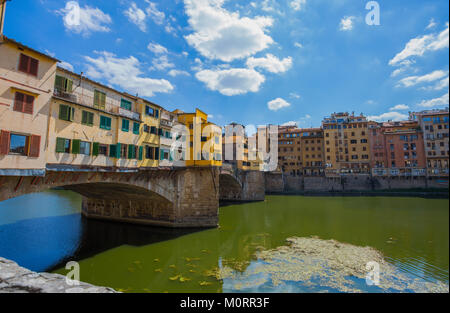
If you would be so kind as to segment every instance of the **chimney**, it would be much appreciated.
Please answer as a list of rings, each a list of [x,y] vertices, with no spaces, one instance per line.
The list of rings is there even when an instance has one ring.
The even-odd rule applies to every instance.
[[[6,6],[6,2],[9,0],[0,0],[0,36],[3,36],[4,24],[5,14]]]

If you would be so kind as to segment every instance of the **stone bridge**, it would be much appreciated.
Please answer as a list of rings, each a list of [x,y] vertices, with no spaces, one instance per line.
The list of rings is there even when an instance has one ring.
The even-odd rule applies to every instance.
[[[39,192],[53,188],[61,188],[74,191],[83,196],[82,207],[82,214],[87,217],[117,221],[168,227],[216,227],[218,223],[219,191],[219,169],[215,167],[193,168],[142,170],[128,173],[120,172],[83,172],[47,171],[44,177],[30,177],[0,176],[0,201],[31,193]]]
[[[0,201],[31,193],[41,192],[53,188],[60,188],[73,191],[83,196],[82,205],[82,214],[88,218],[103,219],[115,221],[166,227],[216,227],[218,223],[218,216],[219,200],[247,201],[264,200],[264,176],[259,172],[242,172],[226,166],[222,168],[214,167],[202,167],[159,169],[148,169],[131,172],[109,172],[55,169],[47,170],[45,176],[0,176]]]
[[[265,186],[264,173],[259,171],[243,171],[238,169],[232,164],[224,163],[220,170],[220,188],[219,199],[225,201],[264,201],[265,197]]]

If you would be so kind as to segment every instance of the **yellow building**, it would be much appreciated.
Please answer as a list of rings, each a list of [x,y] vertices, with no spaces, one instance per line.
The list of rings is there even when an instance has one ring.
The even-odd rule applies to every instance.
[[[326,173],[329,175],[344,173],[370,173],[370,155],[368,123],[367,119],[363,115],[357,116],[347,113],[334,113],[329,117],[325,118],[322,123],[322,128],[324,132],[324,141]]]
[[[189,138],[186,138],[188,143],[185,162],[186,166],[222,166],[222,144],[221,140],[222,136],[222,130],[219,126],[207,121],[208,115],[197,108],[195,113],[185,113],[179,110],[174,111],[177,115],[178,122],[186,126],[189,130]]]
[[[144,150],[139,145],[140,126],[141,122],[136,98],[93,81],[85,77],[62,68],[57,68],[53,98],[50,104],[50,114],[48,126],[47,160],[48,168],[57,168],[61,170],[77,168],[90,169],[105,168],[109,169],[114,168],[137,169]]]
[[[49,111],[56,69],[58,60],[1,35],[0,40],[0,175],[29,176],[45,175],[46,161],[45,148],[48,141],[47,130]]]
[[[139,98],[138,102],[139,104],[139,111],[143,121],[140,131],[139,146],[143,147],[143,156],[140,165],[141,168],[147,168],[158,167],[161,158],[160,137],[162,135],[162,131],[160,127],[160,119],[162,107],[144,99]]]

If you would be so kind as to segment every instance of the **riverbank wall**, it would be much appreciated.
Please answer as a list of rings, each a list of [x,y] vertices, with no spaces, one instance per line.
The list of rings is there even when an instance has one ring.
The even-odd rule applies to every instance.
[[[407,191],[414,193],[435,193],[441,196],[448,193],[448,178],[430,177],[378,177],[370,175],[344,175],[337,177],[298,177],[286,176],[280,173],[266,173],[265,178],[266,194],[325,194],[329,193],[334,194],[343,194],[374,193],[381,194],[388,193],[392,195],[398,193],[403,195]]]
[[[65,276],[57,274],[45,273],[36,273],[20,266],[14,262],[0,257],[0,293],[117,293],[114,289],[106,287],[99,287],[81,282],[77,285],[72,286],[67,284]]]

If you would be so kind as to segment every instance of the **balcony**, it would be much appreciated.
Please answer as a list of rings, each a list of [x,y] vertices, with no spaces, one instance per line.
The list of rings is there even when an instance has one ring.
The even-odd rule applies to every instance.
[[[171,127],[173,126],[173,122],[167,119],[165,119],[161,118],[160,125],[161,123],[161,126]]]
[[[54,96],[65,99],[66,100],[73,102],[76,102],[77,100],[77,98],[75,94],[66,92],[56,88],[54,90]]]

